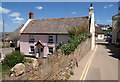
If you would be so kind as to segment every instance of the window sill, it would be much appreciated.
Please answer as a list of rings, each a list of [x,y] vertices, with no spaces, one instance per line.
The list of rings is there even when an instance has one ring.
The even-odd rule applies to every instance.
[[[35,43],[33,42],[28,42],[31,43]]]
[[[50,43],[54,43],[52,42],[47,42]]]
[[[35,54],[35,52],[29,52],[29,54]]]

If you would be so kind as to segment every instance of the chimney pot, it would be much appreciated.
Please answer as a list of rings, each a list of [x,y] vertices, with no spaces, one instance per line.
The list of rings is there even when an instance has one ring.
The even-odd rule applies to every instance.
[[[34,19],[34,15],[33,11],[30,11],[29,14],[29,19]]]

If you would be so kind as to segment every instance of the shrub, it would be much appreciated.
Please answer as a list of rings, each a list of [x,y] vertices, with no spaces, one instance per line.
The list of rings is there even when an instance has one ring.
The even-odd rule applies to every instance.
[[[73,70],[70,70],[70,75],[74,75],[74,74]]]
[[[89,32],[89,28],[88,24],[82,23],[84,24],[82,24],[78,26],[71,27],[68,31],[71,37],[72,36],[82,34],[86,32]]]
[[[68,42],[69,43],[60,47],[61,51],[67,55],[68,55],[76,49],[77,47],[81,42],[82,41],[83,41],[92,35],[89,33],[82,33],[84,34],[76,35],[72,36]]]
[[[19,63],[23,62],[24,58],[24,57],[23,53],[22,53],[18,51],[14,51],[11,53],[6,55],[4,60],[3,61],[3,65],[10,67],[12,67],[18,63]]]
[[[33,60],[32,59],[24,58],[24,62],[28,63],[32,63]]]
[[[65,80],[68,80],[71,76],[68,74],[67,73]]]
[[[9,48],[11,46],[4,46],[3,44],[2,48]]]

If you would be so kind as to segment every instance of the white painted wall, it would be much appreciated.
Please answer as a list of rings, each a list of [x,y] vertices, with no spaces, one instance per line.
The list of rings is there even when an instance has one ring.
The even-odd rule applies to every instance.
[[[66,44],[68,42],[69,38],[69,36],[67,35],[57,35],[57,38],[56,35],[52,35],[53,37],[53,43],[48,43],[48,36],[50,35],[34,35],[35,41],[34,43],[29,43],[29,35],[28,34],[24,35],[22,34],[20,38],[20,51],[24,53],[26,55],[36,55],[34,54],[29,54],[30,49],[30,45],[31,46],[37,47],[35,45],[40,39],[41,41],[45,46],[44,49],[43,56],[47,56],[45,55],[49,53],[48,50],[49,52],[48,48],[51,47],[53,47],[53,52],[56,51],[56,45],[58,44],[60,43],[58,42],[62,42],[61,41]],[[57,44],[56,44],[56,40],[57,40]]]
[[[89,18],[91,18],[90,21],[91,19],[90,28],[90,32],[92,35],[91,48],[92,51],[95,47],[95,24],[94,13],[94,9],[95,8],[91,7],[89,9]]]
[[[69,39],[69,35],[57,35],[57,39],[58,37],[57,41],[58,39],[57,43],[58,45],[60,41],[61,43],[61,41],[65,43],[63,44],[67,44]]]
[[[104,34],[98,34],[97,39],[100,40],[104,40]]]

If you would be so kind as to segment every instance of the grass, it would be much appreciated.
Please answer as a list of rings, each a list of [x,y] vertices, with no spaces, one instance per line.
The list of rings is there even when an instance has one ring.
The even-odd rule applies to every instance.
[[[70,70],[70,75],[74,75],[74,74],[73,70]]]
[[[2,65],[0,63],[0,80],[2,77]]]
[[[32,63],[33,60],[29,58],[24,58],[24,62],[28,63]]]
[[[0,46],[0,48],[10,48],[10,46]]]
[[[67,74],[65,78],[65,80],[67,80],[72,76],[69,74]]]
[[[73,70],[69,70],[71,71],[66,75],[65,80],[67,80],[72,76],[70,75],[74,75],[74,74]]]
[[[0,70],[1,68],[0,73],[4,79],[5,75],[9,75],[10,70],[11,68],[7,66],[1,65],[0,63]]]

